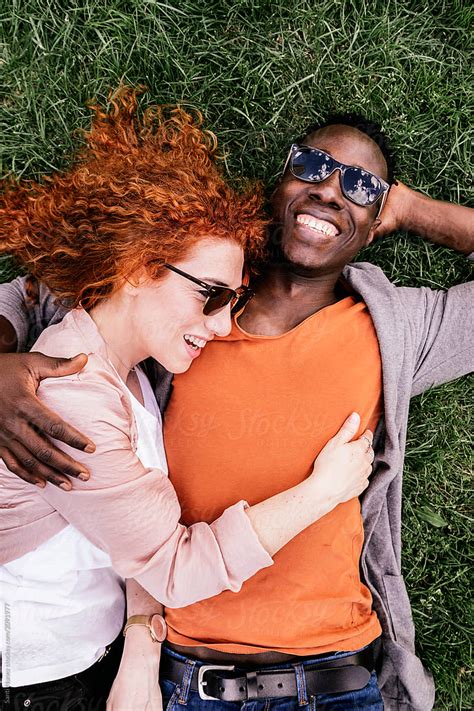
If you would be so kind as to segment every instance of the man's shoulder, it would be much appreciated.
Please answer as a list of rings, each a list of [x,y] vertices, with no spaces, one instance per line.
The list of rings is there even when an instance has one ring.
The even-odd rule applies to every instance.
[[[349,286],[366,304],[371,314],[388,312],[399,309],[400,304],[398,297],[399,291],[399,287],[394,284],[380,267],[374,264],[367,262],[359,262],[348,264],[343,271],[343,276]]]
[[[382,290],[391,290],[396,289],[396,285],[391,281],[382,269],[378,266],[369,262],[358,262],[347,264],[343,271],[344,278],[353,286],[357,288],[359,286],[363,289],[376,288]]]
[[[418,394],[430,387],[459,377],[472,369],[472,336],[474,313],[471,307],[474,289],[474,281],[461,283],[446,289],[433,289],[426,286],[412,287],[394,285],[379,267],[368,263],[349,264],[343,274],[350,286],[365,302],[376,330],[385,363],[404,363],[413,368],[416,378],[412,386],[411,394]]]
[[[472,292],[474,288],[474,282],[470,281],[458,284],[449,288],[433,289],[427,286],[403,286],[394,283],[379,266],[368,262],[349,263],[343,270],[343,276],[354,291],[358,293],[369,305],[386,304],[391,300],[395,304],[404,308],[405,302],[408,308],[414,304],[419,305],[431,301],[435,301],[441,296],[449,293],[455,298],[472,298]],[[380,302],[380,297],[384,297]]]
[[[411,330],[415,324],[417,330],[423,328],[422,323],[431,310],[431,305],[444,291],[436,291],[426,287],[404,287],[394,284],[379,266],[365,261],[346,265],[343,275],[349,286],[365,303],[371,316],[379,338],[398,341],[403,340],[402,335],[406,328]]]

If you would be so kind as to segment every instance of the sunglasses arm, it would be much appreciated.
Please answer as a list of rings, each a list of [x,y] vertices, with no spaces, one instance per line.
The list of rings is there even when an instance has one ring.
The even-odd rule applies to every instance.
[[[284,176],[289,164],[290,160],[292,156],[293,150],[295,146],[293,144],[290,149],[284,165],[282,173],[282,177]]]
[[[376,215],[376,219],[380,216],[386,203],[391,187],[390,185],[390,188],[384,192],[379,208]]]

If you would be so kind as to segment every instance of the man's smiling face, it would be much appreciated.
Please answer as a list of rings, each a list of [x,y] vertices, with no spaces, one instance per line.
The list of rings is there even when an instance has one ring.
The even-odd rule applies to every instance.
[[[325,180],[319,183],[305,182],[293,176],[288,168],[272,197],[274,223],[280,226],[280,246],[286,260],[306,273],[324,274],[340,270],[353,259],[360,249],[371,242],[375,229],[379,223],[376,219],[379,202],[370,207],[361,207],[348,200],[342,192],[340,184],[340,171],[336,171]],[[365,169],[385,180],[387,179],[387,165],[381,150],[370,137],[353,127],[342,125],[331,125],[306,136],[302,143],[326,152],[340,162]]]

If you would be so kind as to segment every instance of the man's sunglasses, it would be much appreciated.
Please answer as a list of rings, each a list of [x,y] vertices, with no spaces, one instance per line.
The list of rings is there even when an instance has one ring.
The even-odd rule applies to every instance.
[[[207,298],[203,305],[203,314],[209,315],[221,309],[230,303],[231,307],[232,313],[236,313],[242,309],[254,295],[254,291],[246,286],[239,287],[236,291],[228,287],[216,285],[211,285],[167,263],[162,266],[168,269],[202,287],[201,294]]]
[[[337,170],[340,170],[340,184],[342,192],[347,199],[360,206],[369,207],[374,204],[383,196],[378,213],[382,210],[390,185],[379,177],[359,167],[341,163],[328,154],[318,149],[303,145],[292,144],[283,172],[289,167],[291,174],[302,181],[319,183],[325,180]]]

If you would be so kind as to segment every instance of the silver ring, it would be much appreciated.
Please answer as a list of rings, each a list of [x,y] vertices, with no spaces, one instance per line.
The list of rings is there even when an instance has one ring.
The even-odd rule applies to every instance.
[[[366,435],[362,435],[363,438],[366,439],[366,440],[368,444],[367,449],[364,451],[368,452],[372,447],[372,443]]]

